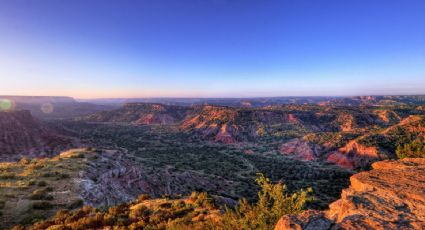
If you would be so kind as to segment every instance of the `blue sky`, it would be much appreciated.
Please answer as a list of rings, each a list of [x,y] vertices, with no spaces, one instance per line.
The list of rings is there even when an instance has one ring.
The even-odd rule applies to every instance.
[[[425,94],[425,0],[333,0],[173,0],[103,1],[83,0],[0,0],[0,94],[39,95],[67,95],[80,98],[117,97],[230,97],[341,95]]]

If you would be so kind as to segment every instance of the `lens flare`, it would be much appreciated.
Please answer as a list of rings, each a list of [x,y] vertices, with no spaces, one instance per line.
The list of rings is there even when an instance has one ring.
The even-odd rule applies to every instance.
[[[53,112],[54,110],[54,106],[50,103],[45,103],[41,105],[41,108],[40,108],[43,113],[49,114]]]
[[[8,111],[13,109],[14,108],[14,104],[13,101],[12,101],[8,99],[0,99],[0,111]]]

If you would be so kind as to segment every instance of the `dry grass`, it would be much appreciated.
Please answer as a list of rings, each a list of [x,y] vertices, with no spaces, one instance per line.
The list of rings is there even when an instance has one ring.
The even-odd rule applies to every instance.
[[[78,185],[72,178],[78,177],[78,173],[83,169],[86,160],[85,155],[93,153],[83,149],[74,149],[63,153],[56,157],[52,158],[36,159],[30,160],[24,159],[17,163],[13,162],[0,163],[0,229],[7,228],[19,223],[26,224],[31,223],[36,220],[54,215],[57,210],[69,208],[73,204],[81,204],[78,192]]]

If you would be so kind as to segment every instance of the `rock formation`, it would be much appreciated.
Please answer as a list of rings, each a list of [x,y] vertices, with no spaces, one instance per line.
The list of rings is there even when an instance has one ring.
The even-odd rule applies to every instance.
[[[195,109],[194,113],[182,122],[180,129],[185,132],[189,132],[204,139],[225,143],[231,143],[249,141],[255,141],[264,136],[272,135],[273,131],[277,127],[299,124],[299,120],[295,115],[282,110],[270,108],[253,109],[249,108],[236,108],[220,106],[204,106]]]
[[[375,162],[372,166],[373,170],[356,174],[350,178],[351,186],[343,191],[340,199],[330,205],[327,211],[318,211],[310,210],[298,215],[286,215],[281,218],[275,228],[276,230],[291,229],[314,229],[318,230],[323,229],[425,229],[425,159],[421,158],[406,158],[406,159],[395,161],[385,161]]]
[[[137,125],[162,124],[173,124],[179,122],[186,117],[187,113],[190,109],[189,107],[179,106],[175,106],[159,104],[141,103],[129,103],[118,109],[96,113],[84,118],[84,120],[92,122],[102,122],[125,123],[129,123]]]
[[[313,160],[317,160],[320,155],[319,146],[310,143],[299,138],[296,138],[282,144],[279,149],[280,153],[289,156],[291,156],[297,159],[310,161]]]
[[[355,168],[364,167],[370,165],[374,161],[376,161],[386,156],[382,156],[379,153],[377,147],[373,146],[368,147],[363,145],[359,143],[355,140],[350,140],[345,146],[334,152],[329,155],[327,159],[328,162],[331,162],[343,167],[351,169]]]
[[[40,122],[34,119],[29,111],[25,110],[13,110],[11,111],[6,111],[0,112],[0,161],[18,160],[22,157],[26,157],[33,158],[31,157],[52,156],[56,152],[73,145],[73,140],[67,137],[60,136],[53,131],[46,127]]]

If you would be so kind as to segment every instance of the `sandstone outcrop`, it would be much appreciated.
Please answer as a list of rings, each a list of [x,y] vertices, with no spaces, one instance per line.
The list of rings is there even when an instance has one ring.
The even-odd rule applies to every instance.
[[[327,161],[349,169],[365,167],[369,165],[374,161],[376,161],[386,156],[380,156],[378,149],[374,146],[368,147],[361,144],[356,141],[357,140],[353,140],[348,142],[345,146],[333,152],[328,156]]]
[[[323,212],[310,210],[298,215],[287,215],[281,218],[275,228],[276,230],[291,229],[425,229],[425,159],[419,158],[406,158],[406,159],[395,161],[383,161],[377,162],[372,165],[373,170],[356,174],[350,178],[351,186],[343,191],[340,199],[329,206],[329,210]]]
[[[279,152],[284,155],[291,156],[297,159],[310,161],[313,160],[317,160],[320,155],[319,146],[310,143],[303,140],[299,138],[296,138],[282,144],[279,149]]]

